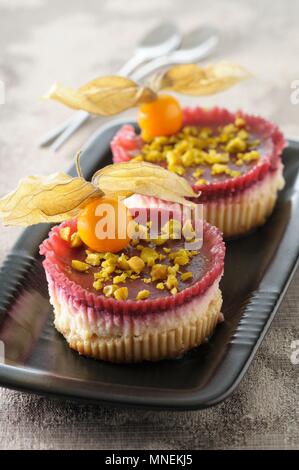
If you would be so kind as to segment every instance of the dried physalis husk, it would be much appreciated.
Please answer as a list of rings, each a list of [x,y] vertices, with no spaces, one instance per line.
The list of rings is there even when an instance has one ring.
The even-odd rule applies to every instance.
[[[184,64],[174,66],[164,72],[155,74],[149,79],[148,86],[157,93],[158,91],[165,90],[172,91],[188,95],[200,96],[201,95],[210,95],[224,90],[249,77],[249,73],[244,68],[239,65],[227,62],[220,62],[222,63],[212,65],[202,66],[195,64]]]
[[[38,223],[45,223],[60,222],[77,216],[82,208],[89,202],[96,197],[103,195],[102,191],[80,177],[73,178],[64,173],[57,173],[49,176],[30,176],[20,181],[17,189],[0,200],[0,215],[5,225],[26,226],[32,225]]]
[[[106,194],[127,197],[135,193],[150,196],[154,196],[158,198],[173,202],[190,205],[191,203],[184,198],[189,197],[197,197],[200,195],[194,192],[187,180],[157,165],[146,162],[129,162],[125,163],[117,163],[107,166],[95,173],[92,180],[93,184],[98,187]]]
[[[154,74],[147,82],[148,86],[144,87],[125,77],[115,76],[100,77],[82,86],[78,89],[66,88],[57,83],[52,87],[46,96],[74,109],[81,109],[93,114],[108,116],[119,113],[127,109],[155,100],[159,91],[166,90],[196,96],[213,94],[229,88],[240,81],[249,77],[248,73],[241,65],[225,62],[213,65],[201,66],[193,64],[176,65],[163,72]]]
[[[146,102],[151,101],[156,98],[156,94],[150,89],[146,87],[141,87],[131,80],[127,78],[118,76],[108,76],[98,78],[77,89],[65,88],[58,83],[53,86],[45,97],[51,99],[58,101],[65,105],[74,109],[81,109],[93,114],[100,115],[113,115]]]
[[[26,226],[41,223],[57,223],[78,216],[79,212],[92,200],[105,194],[116,197],[125,197],[136,193],[156,197],[173,202],[191,205],[192,203],[186,200],[185,197],[197,197],[199,193],[194,193],[188,182],[183,178],[161,167],[145,162],[117,163],[106,167],[98,171],[93,177],[91,182],[87,182],[81,175],[80,163],[78,158],[77,165],[80,176],[73,178],[63,173],[58,173],[48,176],[30,176],[22,180],[16,190],[0,200],[0,215],[5,225],[13,225]]]

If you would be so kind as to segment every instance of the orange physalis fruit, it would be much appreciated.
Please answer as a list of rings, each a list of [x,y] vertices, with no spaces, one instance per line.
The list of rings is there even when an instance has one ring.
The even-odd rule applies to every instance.
[[[115,253],[120,251],[126,247],[130,241],[128,234],[128,227],[129,223],[132,219],[130,212],[122,202],[115,198],[103,196],[94,200],[87,205],[78,216],[77,229],[81,240],[91,249],[98,252],[110,252]]]
[[[174,97],[170,95],[163,94],[158,96],[156,100],[151,102],[142,104],[139,109],[138,118],[138,122],[141,129],[144,140],[148,140],[157,136],[168,136],[176,133],[181,129],[183,121],[183,113],[179,103]]]

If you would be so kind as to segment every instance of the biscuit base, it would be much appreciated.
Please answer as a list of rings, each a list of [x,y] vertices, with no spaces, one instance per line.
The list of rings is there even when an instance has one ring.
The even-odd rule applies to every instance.
[[[249,233],[254,229],[264,224],[272,212],[276,203],[278,191],[284,187],[284,180],[282,174],[282,166],[272,175],[270,175],[260,182],[257,183],[248,189],[236,195],[229,196],[219,200],[204,202],[203,209],[204,219],[221,230],[225,238],[235,237]]]
[[[83,355],[106,361],[117,363],[129,363],[145,361],[156,361],[169,358],[174,358],[206,341],[210,337],[218,323],[222,318],[220,311],[222,303],[221,290],[217,288],[213,297],[209,303],[205,311],[201,312],[188,323],[182,320],[181,325],[175,328],[162,331],[151,330],[151,332],[140,335],[132,335],[109,337],[105,337],[94,335],[87,339],[77,331],[76,334],[65,328],[65,313],[61,313],[60,305],[57,301],[56,296],[51,296],[51,302],[54,308],[54,314],[55,318],[54,323],[57,330],[64,336],[70,347]],[[69,315],[73,315],[73,311],[69,311]]]

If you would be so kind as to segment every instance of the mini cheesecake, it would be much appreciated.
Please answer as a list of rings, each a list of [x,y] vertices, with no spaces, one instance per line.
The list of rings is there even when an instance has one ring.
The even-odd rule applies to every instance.
[[[186,178],[196,192],[202,193],[195,201],[204,205],[204,217],[210,224],[215,225],[222,231],[225,237],[233,237],[242,235],[263,224],[271,213],[276,202],[278,192],[284,185],[282,161],[280,157],[285,144],[284,136],[275,125],[259,117],[248,115],[241,112],[233,113],[223,109],[186,108],[184,112],[183,126],[179,133],[168,136],[156,137],[149,141],[144,141],[131,125],[124,125],[113,139],[111,145],[114,162],[137,161],[148,161],[162,166]],[[134,196],[129,205],[137,207],[157,207],[158,201],[153,198]]]
[[[184,237],[176,239],[173,235],[166,239],[162,235],[152,240],[146,235],[146,239],[132,240],[128,246],[119,253],[99,253],[91,251],[82,242],[77,232],[77,220],[71,220],[54,227],[40,248],[40,252],[45,258],[43,262],[49,286],[50,300],[53,306],[55,327],[65,338],[71,348],[84,355],[111,362],[126,363],[147,360],[154,361],[167,358],[174,358],[206,341],[212,334],[222,318],[221,310],[222,300],[219,284],[223,272],[225,249],[221,235],[218,229],[204,222],[203,239],[201,248],[196,250],[187,249]],[[169,222],[172,227],[179,222],[174,220]]]

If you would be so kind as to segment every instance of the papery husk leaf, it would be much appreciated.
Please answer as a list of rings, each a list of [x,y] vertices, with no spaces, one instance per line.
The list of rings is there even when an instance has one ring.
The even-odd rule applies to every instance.
[[[77,216],[80,210],[89,202],[96,197],[100,197],[104,194],[93,185],[80,177],[73,178],[64,173],[58,173],[48,176],[30,176],[21,180],[16,190],[6,196],[0,200],[0,216],[3,220],[4,225],[27,226],[39,223],[57,223]]]
[[[119,76],[108,76],[98,78],[80,87],[79,89],[65,88],[58,82],[53,86],[44,98],[53,99],[73,109],[81,109],[93,114],[106,116],[113,115],[146,102],[154,100],[157,96],[152,90],[146,87],[141,87],[133,81],[127,78]]]
[[[164,72],[155,74],[149,79],[148,84],[156,93],[162,90],[172,91],[188,95],[200,96],[203,95],[211,95],[222,91],[231,87],[235,84],[249,77],[249,73],[240,65],[227,62],[223,62],[204,66],[200,66],[196,64],[184,64],[174,66]]]
[[[94,174],[92,181],[93,184],[102,190],[105,194],[123,197],[127,197],[135,193],[150,196],[154,196],[160,199],[183,204],[193,205],[184,198],[189,197],[198,197],[199,194],[194,192],[187,180],[157,165],[146,162],[129,162],[127,163],[117,163],[107,166]]]

